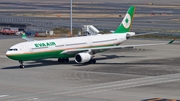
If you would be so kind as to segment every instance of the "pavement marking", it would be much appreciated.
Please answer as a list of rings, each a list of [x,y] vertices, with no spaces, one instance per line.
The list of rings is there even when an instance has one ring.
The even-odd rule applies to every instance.
[[[159,81],[156,82],[143,84],[135,85],[133,85],[121,87],[108,89],[95,91],[90,92],[86,92],[72,95],[67,95],[70,96],[78,96],[90,94],[98,93],[105,92],[109,91],[122,89],[136,87],[144,86],[149,85],[162,83],[171,82],[175,81],[180,80],[180,79],[176,79],[174,80],[170,80],[158,82]],[[50,100],[59,98],[60,96],[56,97],[54,97],[43,99],[39,99],[42,101],[49,101]]]
[[[161,80],[162,81],[167,79],[171,79],[172,78],[172,79],[177,77],[178,78],[180,74],[179,75],[175,74],[170,74],[170,76],[169,74],[167,78],[167,75],[156,76],[148,77],[133,79],[120,81],[111,83],[105,83],[102,85],[103,84],[95,85],[98,87],[94,87],[77,90],[70,91],[58,93],[54,93],[53,95],[65,94],[70,93],[84,91],[99,89],[108,88],[120,86],[127,85],[136,84],[149,82],[153,81],[151,82],[157,82]],[[172,77],[170,77],[171,75]],[[90,87],[89,85],[88,87]],[[107,84],[109,85],[106,85]]]
[[[134,80],[138,80],[151,78],[150,75],[149,77],[139,78],[125,80],[110,82],[97,84],[89,85],[85,86],[73,87],[65,90],[78,89],[80,89],[90,87],[96,86],[100,86],[104,85],[109,84],[119,83],[126,82]],[[12,96],[6,97],[8,98],[12,98],[26,96],[30,96],[38,94],[41,94],[50,93],[63,90],[64,89],[55,89],[57,90],[53,90],[41,92],[32,93],[19,95]]]
[[[76,96],[90,94],[97,93],[109,91],[123,89],[130,88],[143,86],[156,84],[163,83],[171,82],[176,81],[180,81],[180,79],[176,79],[174,80],[170,80],[158,82],[148,83],[136,85],[128,86],[116,88],[108,89],[96,91],[89,92],[76,94],[72,95],[67,95],[70,96]]]
[[[0,58],[6,58],[8,57],[4,55],[0,55]]]
[[[136,87],[147,85],[158,84],[160,83],[171,82],[179,80],[180,73],[176,74],[173,74],[157,76],[152,76],[141,78],[131,79],[118,81],[112,82],[103,83],[99,84],[90,85],[77,87],[74,87],[66,89],[58,89],[49,91],[39,92],[27,94],[22,95],[10,96],[3,99],[11,98],[7,101],[14,101],[27,99],[31,99],[35,97],[35,96],[39,98],[44,95],[47,94],[53,97],[51,97],[47,99],[51,99],[59,98],[59,95],[68,94],[67,96],[76,96],[80,95],[96,93],[101,92],[109,91],[119,89],[123,89],[127,88]],[[40,100],[46,100],[46,99],[37,99]],[[36,95],[38,94],[44,94],[42,95]],[[59,94],[58,91],[61,91]],[[58,93],[55,93],[56,92]],[[10,100],[11,99],[13,100]]]
[[[28,97],[24,98],[21,98],[9,100],[6,101],[19,101],[17,100],[27,101],[28,99],[32,99],[36,97]]]
[[[138,84],[138,83],[142,83],[145,82],[146,80],[149,82],[149,81],[155,81],[150,79],[146,79],[144,81],[138,81],[137,83],[135,80],[134,82],[127,82],[128,83],[114,84],[114,85],[107,85],[107,86],[98,86],[98,87],[94,87],[94,88],[87,88],[87,89],[75,90],[75,91],[69,91],[69,92],[57,93],[53,95],[58,95],[58,94],[66,94],[66,93],[80,92],[80,91],[96,90],[96,89],[111,88],[111,87],[124,86],[125,85],[126,86],[126,85],[131,85],[131,84]],[[159,81],[159,80],[165,80],[166,78],[159,78],[159,79],[157,79]],[[155,80],[156,80],[156,79]]]
[[[36,101],[40,99],[38,98],[30,98],[32,99],[27,99],[27,101]]]
[[[92,91],[85,92],[81,92],[79,91],[84,91],[88,90],[90,89],[85,89],[76,91],[74,91],[73,90],[74,94],[70,94],[66,96],[77,96],[89,94],[98,93],[110,91],[115,90],[124,89],[128,88],[137,87],[149,85],[164,83],[178,81],[180,81],[180,79],[178,77],[180,76],[176,75],[170,75],[173,77],[170,77],[164,78],[160,76],[161,78],[156,79],[156,75],[152,80],[150,79],[146,79],[142,81],[135,81],[131,83],[128,84],[130,85],[125,85],[129,83],[121,84],[125,86],[119,87],[117,85],[113,85],[111,86],[116,88],[106,88],[106,87],[102,90],[97,90],[97,89]],[[61,96],[57,97],[58,95],[57,96],[49,98],[43,99],[39,99],[42,101],[48,100],[48,101],[50,100],[59,98]],[[67,93],[71,93],[73,91],[70,91],[68,92],[59,93],[59,95],[62,94],[60,95]],[[90,88],[91,90],[93,89],[94,89],[96,88],[92,88],[92,89]],[[98,88],[100,87],[95,87]]]
[[[0,95],[0,99],[6,97],[10,96],[8,95]]]

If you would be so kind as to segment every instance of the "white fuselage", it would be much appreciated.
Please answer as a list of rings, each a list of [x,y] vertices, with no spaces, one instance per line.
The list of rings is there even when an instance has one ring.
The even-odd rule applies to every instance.
[[[8,50],[6,54],[7,56],[11,55],[28,54],[44,52],[53,52],[57,50],[62,50],[61,52],[65,50],[73,49],[84,48],[90,48],[94,47],[109,46],[118,45],[126,40],[126,33],[122,33],[124,34],[106,34],[102,35],[86,36],[76,37],[66,38],[62,38],[46,40],[35,41],[25,42],[20,43],[15,45],[11,47],[9,51]],[[14,49],[16,49],[16,51],[11,51]],[[40,56],[39,58],[41,58]],[[36,57],[35,59],[37,59]]]

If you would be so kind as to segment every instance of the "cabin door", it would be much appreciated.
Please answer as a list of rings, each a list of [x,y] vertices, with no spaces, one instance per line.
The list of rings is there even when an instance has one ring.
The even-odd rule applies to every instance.
[[[87,44],[90,48],[92,45],[92,40],[90,39],[88,39]]]

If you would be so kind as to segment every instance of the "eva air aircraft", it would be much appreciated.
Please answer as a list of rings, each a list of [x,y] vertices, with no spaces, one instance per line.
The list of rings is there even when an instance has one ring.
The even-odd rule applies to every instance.
[[[84,36],[79,37],[63,38],[54,39],[46,40],[42,40],[36,41],[38,40],[32,40],[23,35],[22,38],[27,40],[27,42],[25,42],[19,43],[13,46],[7,51],[6,56],[11,59],[19,61],[20,65],[20,68],[24,68],[23,61],[36,60],[50,58],[57,58],[59,63],[60,62],[68,62],[70,57],[74,57],[76,63],[82,63],[80,64],[87,63],[96,63],[96,60],[93,58],[96,53],[105,51],[111,49],[113,49],[129,47],[141,46],[156,45],[171,44],[174,40],[169,41],[171,42],[166,43],[148,44],[128,45],[119,45],[123,42],[126,41],[129,37],[134,36],[135,36],[135,32],[130,32],[130,30],[132,23],[135,7],[131,6],[128,10],[122,22],[117,29],[113,33],[100,35]]]

